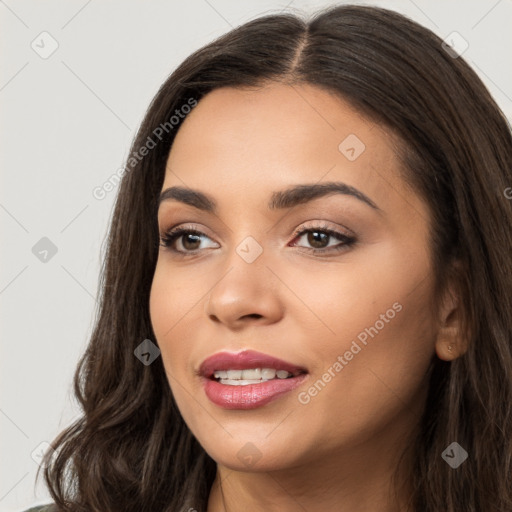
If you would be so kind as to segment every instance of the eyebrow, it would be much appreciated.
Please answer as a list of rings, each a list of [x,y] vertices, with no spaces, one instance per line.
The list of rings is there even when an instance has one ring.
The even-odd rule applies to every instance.
[[[371,207],[372,209],[383,212],[371,199],[362,192],[351,186],[341,182],[328,182],[320,184],[300,184],[284,190],[273,192],[267,206],[271,210],[286,209],[291,208],[297,205],[309,202],[320,197],[335,194],[340,194],[354,197]],[[216,213],[217,209],[216,201],[212,197],[205,193],[190,188],[178,186],[174,186],[166,189],[161,193],[158,202],[158,208],[163,201],[173,200],[178,201],[196,208],[207,212]]]

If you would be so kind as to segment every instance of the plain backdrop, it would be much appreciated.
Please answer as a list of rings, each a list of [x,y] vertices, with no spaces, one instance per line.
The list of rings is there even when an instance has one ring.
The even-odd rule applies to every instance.
[[[100,201],[91,193],[122,166],[133,137],[149,103],[163,81],[188,54],[225,32],[263,13],[287,10],[311,13],[317,8],[344,2],[287,0],[191,0],[186,2],[117,0],[24,1],[0,0],[0,16],[3,54],[0,68],[1,150],[0,222],[2,233],[2,262],[0,268],[1,338],[0,377],[0,511],[18,511],[50,500],[42,482],[35,487],[38,451],[79,414],[71,389],[72,376],[92,330],[103,245],[117,188]],[[478,73],[510,120],[512,113],[512,0],[435,1],[429,0],[365,1],[404,13],[444,38],[457,31],[469,45],[463,56]]]

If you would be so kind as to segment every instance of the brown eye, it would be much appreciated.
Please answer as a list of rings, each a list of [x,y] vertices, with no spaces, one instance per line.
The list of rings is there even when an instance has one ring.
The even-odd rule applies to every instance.
[[[200,246],[203,239],[210,239],[203,233],[194,229],[182,228],[176,228],[164,234],[161,238],[161,245],[176,253],[193,253],[197,251],[201,248]]]
[[[182,243],[183,247],[188,250],[195,250],[199,248],[200,242],[200,237],[197,235],[192,233],[188,233],[188,234],[181,235]]]
[[[313,252],[328,253],[326,252],[345,250],[356,242],[355,238],[342,233],[325,226],[318,226],[301,230],[301,231],[296,234],[295,240],[299,240],[304,237],[306,238],[306,243],[311,247],[307,247],[303,245],[296,245]],[[329,245],[331,240],[339,242],[337,243]]]
[[[323,232],[317,231],[310,231],[307,235],[307,240],[309,244],[315,248],[325,248],[328,241],[331,236]]]

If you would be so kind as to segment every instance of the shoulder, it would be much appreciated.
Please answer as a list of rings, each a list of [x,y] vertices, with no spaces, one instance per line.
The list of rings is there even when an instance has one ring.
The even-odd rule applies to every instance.
[[[47,504],[45,505],[41,505],[33,507],[22,512],[55,512],[55,507],[51,504]]]

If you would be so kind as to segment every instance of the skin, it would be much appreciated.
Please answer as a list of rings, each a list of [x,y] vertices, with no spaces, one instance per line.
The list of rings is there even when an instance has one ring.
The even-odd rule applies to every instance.
[[[427,306],[435,290],[428,243],[430,215],[426,203],[403,183],[399,175],[400,163],[394,150],[393,137],[386,129],[364,118],[340,98],[310,85],[269,84],[258,89],[221,88],[205,96],[183,122],[170,152],[162,190],[175,185],[191,187],[211,195],[219,205],[215,216],[174,200],[162,202],[158,214],[159,232],[185,223],[204,233],[201,244],[184,246],[184,236],[174,242],[176,250],[199,247],[195,255],[186,257],[161,246],[150,296],[150,316],[172,392],[185,422],[218,467],[207,511],[317,511],[334,510],[386,512],[404,510],[409,491],[407,477],[400,481],[398,500],[390,494],[392,475],[408,435],[417,427],[426,397],[425,373],[433,356],[451,360],[462,353],[458,339],[459,319],[456,296],[447,294],[435,314]],[[196,372],[204,358],[223,350],[237,352],[247,347],[306,367],[310,376],[299,388],[262,407],[252,410],[226,410],[208,401]],[[378,205],[380,212],[351,196],[333,194],[281,211],[266,208],[271,193],[297,184],[341,181],[359,189]],[[359,334],[376,323],[396,302],[402,307],[350,361],[305,405],[298,400],[350,347]],[[357,238],[356,244],[338,252],[311,253],[311,236],[293,236],[297,229],[322,225]],[[264,250],[250,265],[236,253],[237,245],[251,235]],[[337,147],[349,134],[355,134],[367,148],[352,162]],[[250,466],[236,455],[248,442],[259,459]],[[340,245],[332,236],[324,242],[324,247]],[[413,458],[406,456],[406,468]]]

